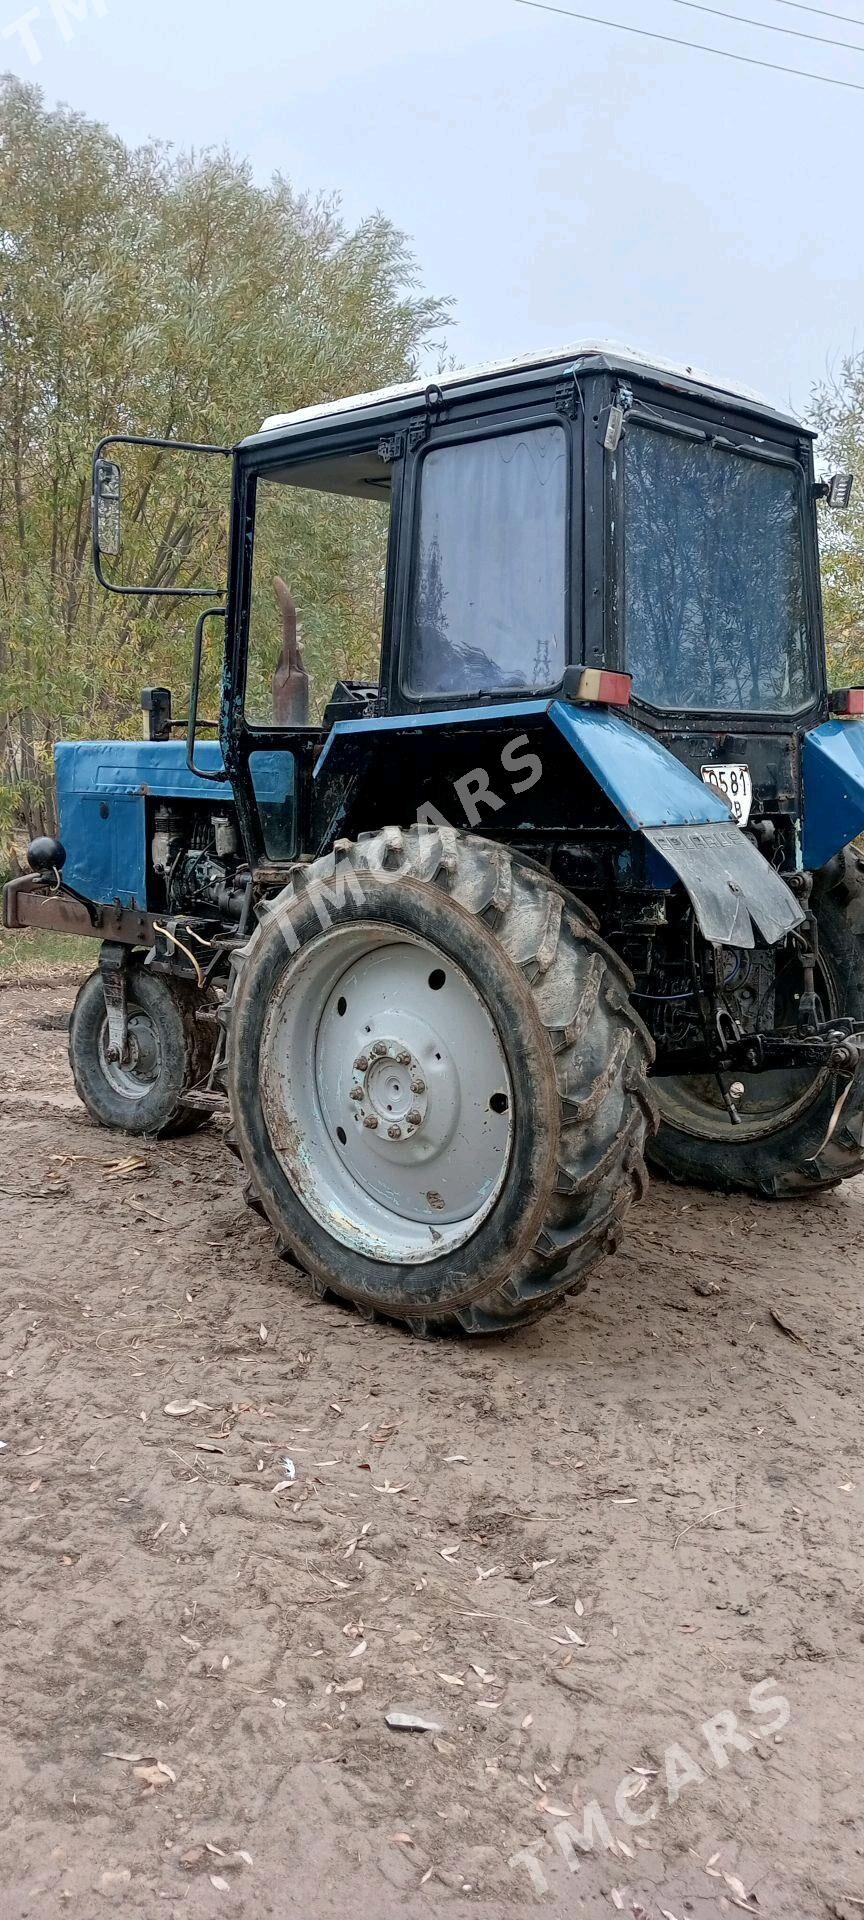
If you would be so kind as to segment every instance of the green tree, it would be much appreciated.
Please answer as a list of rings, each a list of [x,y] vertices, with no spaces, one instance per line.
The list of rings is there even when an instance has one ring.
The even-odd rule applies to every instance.
[[[48,110],[38,90],[8,76],[0,82],[0,843],[17,819],[30,832],[53,826],[52,751],[56,737],[137,732],[137,688],[150,680],[182,688],[188,675],[191,603],[111,598],[94,583],[90,563],[90,458],[95,440],[110,430],[230,443],[252,430],[265,414],[412,377],[422,348],[448,319],[446,305],[421,293],[409,242],[380,212],[347,231],[336,200],[298,195],[282,176],[258,186],[247,164],[225,151],[186,155],[153,145],[131,151],[107,129],[65,108]],[[151,455],[128,462],[124,503],[124,577],[144,566],[147,584],[223,577],[227,522],[227,462],[201,463],[196,477]],[[340,651],[350,659],[350,606],[341,604]],[[308,574],[333,562],[325,549],[305,556]],[[339,582],[326,582],[328,604],[340,605]]]
[[[824,462],[835,470],[855,471],[856,480],[851,509],[843,513],[821,509],[822,571],[829,667],[832,685],[864,684],[864,353],[847,355],[840,363],[840,370],[813,392],[812,411],[820,432],[819,452]]]

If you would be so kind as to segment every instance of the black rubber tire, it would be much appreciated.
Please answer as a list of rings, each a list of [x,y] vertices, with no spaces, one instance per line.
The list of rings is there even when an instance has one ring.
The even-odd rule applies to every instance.
[[[769,1135],[736,1143],[734,1130],[718,1142],[697,1138],[663,1120],[648,1155],[652,1166],[675,1180],[706,1186],[717,1191],[744,1191],[775,1199],[792,1198],[830,1188],[864,1170],[864,1069],[859,1068],[852,1080],[827,1070],[821,1077],[812,1103]],[[812,900],[818,927],[820,953],[829,971],[837,1014],[864,1021],[864,860],[854,848],[847,848],[815,876]]]
[[[337,1241],[312,1217],[290,1182],[268,1132],[260,1095],[259,1054],[268,1006],[298,951],[322,932],[313,889],[332,874],[334,855],[312,865],[272,906],[241,955],[235,955],[236,983],[223,1014],[229,1029],[227,1081],[233,1133],[250,1182],[248,1196],[270,1219],[281,1251],[310,1275],[316,1289],[352,1301],[360,1311],[406,1320],[416,1333],[447,1325],[474,1334],[499,1332],[531,1320],[565,1293],[582,1291],[591,1264],[618,1245],[626,1211],[645,1189],[644,1140],[657,1119],[646,1075],[654,1047],[628,996],[631,980],[624,966],[587,924],[576,903],[539,868],[524,865],[505,848],[450,830],[392,828],[354,846],[340,842],[335,858],[350,861],[359,879],[326,902],[331,924],[379,920],[426,940],[463,969],[493,1014],[515,1088],[519,1088],[509,1175],[494,1208],[467,1243],[429,1263],[401,1265],[368,1258]],[[282,931],[290,916],[292,954]]]
[[[98,970],[87,979],[80,990],[69,1022],[69,1059],[77,1093],[94,1121],[102,1127],[150,1137],[184,1134],[198,1129],[210,1116],[206,1112],[183,1105],[183,1093],[206,1077],[213,1056],[216,1028],[195,1018],[203,1003],[201,995],[186,983],[152,973],[134,961],[128,973],[127,996],[129,1007],[139,1006],[157,1030],[161,1054],[160,1073],[150,1089],[139,1099],[123,1095],[106,1077],[100,1057],[99,1040],[107,1017],[102,980]]]

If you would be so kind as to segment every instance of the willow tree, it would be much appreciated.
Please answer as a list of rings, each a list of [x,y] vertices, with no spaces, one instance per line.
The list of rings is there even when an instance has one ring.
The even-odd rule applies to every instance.
[[[820,432],[819,449],[821,460],[833,470],[855,471],[856,479],[850,510],[840,513],[823,509],[821,531],[823,587],[830,672],[834,685],[864,684],[864,352],[846,356],[831,379],[818,387],[813,396],[813,415]]]
[[[115,600],[100,593],[89,568],[90,459],[94,442],[108,430],[229,443],[254,428],[265,414],[411,377],[421,350],[446,320],[446,307],[418,290],[418,269],[405,237],[379,213],[347,231],[336,200],[299,195],[283,177],[258,185],[247,164],[225,151],[186,156],[153,144],[133,151],[107,129],[65,108],[48,111],[38,90],[9,77],[0,82],[0,842],[17,821],[31,832],[52,825],[51,752],[57,736],[119,734],[137,729],[137,687],[151,679],[181,687],[188,673],[189,619],[180,602]],[[156,475],[139,467],[123,520],[149,585],[209,567],[224,579],[227,475],[196,483],[173,501],[173,535],[145,558]],[[350,617],[342,582],[325,578],[333,559],[326,540],[303,558],[345,628],[343,651],[350,658]]]

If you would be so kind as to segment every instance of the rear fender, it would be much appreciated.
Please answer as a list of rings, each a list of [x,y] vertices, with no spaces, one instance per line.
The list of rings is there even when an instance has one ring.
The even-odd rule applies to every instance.
[[[803,854],[805,866],[816,871],[864,830],[864,721],[833,719],[811,731],[804,737],[802,763],[804,802]]]
[[[549,717],[634,833],[640,833],[654,854],[658,886],[669,887],[678,879],[685,887],[704,938],[711,943],[752,949],[757,933],[771,945],[801,925],[805,916],[789,888],[732,819],[726,802],[687,768],[657,740],[610,710],[575,706],[557,700],[549,707]]]

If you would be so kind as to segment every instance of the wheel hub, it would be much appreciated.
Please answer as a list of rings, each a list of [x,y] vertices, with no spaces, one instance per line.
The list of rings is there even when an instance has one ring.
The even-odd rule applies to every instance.
[[[506,1176],[512,1142],[513,1096],[505,1057],[494,1018],[479,992],[455,963],[421,940],[357,927],[332,931],[287,978],[282,1004],[273,1007],[262,1051],[262,1098],[274,1144],[313,1214],[346,1244],[395,1262],[428,1260],[467,1239],[492,1207]]]
[[[349,1095],[352,1119],[359,1118],[368,1132],[383,1128],[389,1140],[409,1139],[423,1126],[428,1110],[428,1089],[421,1064],[404,1041],[379,1039],[366,1051],[360,1052],[353,1064],[354,1076]]]

